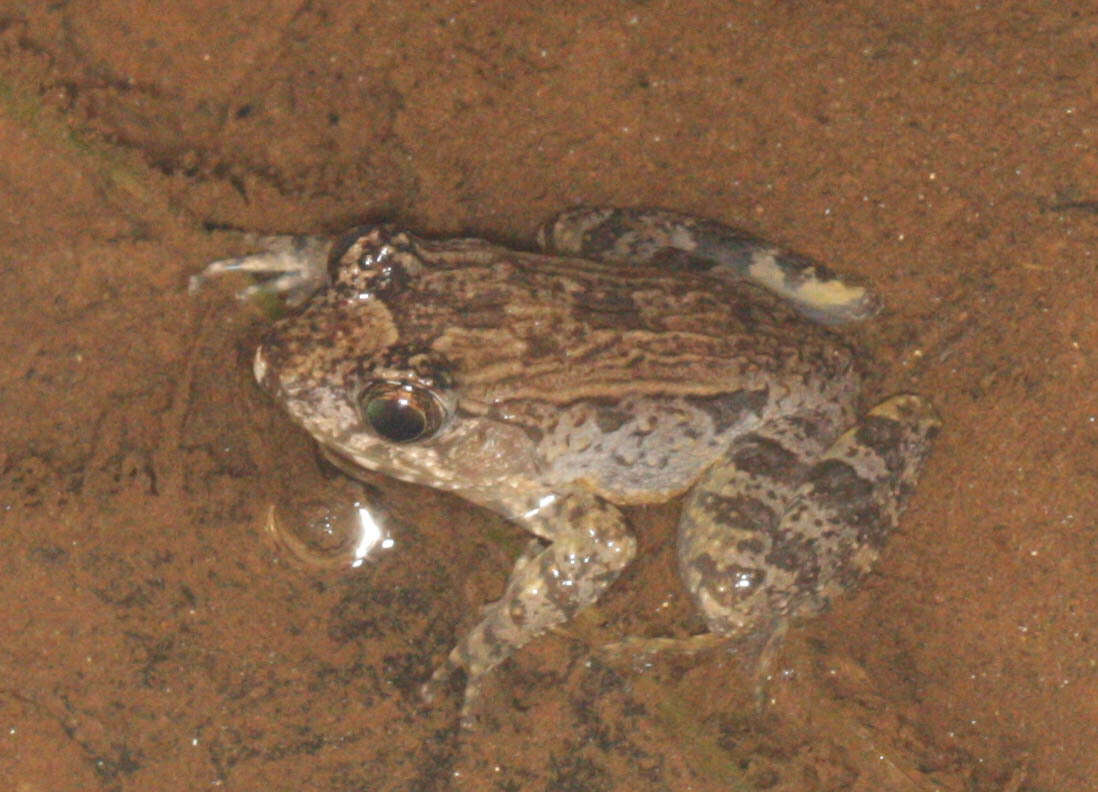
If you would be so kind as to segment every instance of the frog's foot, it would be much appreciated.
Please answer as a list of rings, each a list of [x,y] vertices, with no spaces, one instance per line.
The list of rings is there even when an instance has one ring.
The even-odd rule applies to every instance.
[[[263,250],[258,253],[211,262],[199,274],[192,276],[189,282],[189,291],[193,294],[210,278],[228,273],[239,272],[268,277],[268,279],[250,286],[238,293],[238,299],[245,300],[268,295],[281,296],[289,307],[297,307],[328,284],[327,263],[332,244],[331,240],[323,237],[292,235],[264,236],[245,234],[246,245]]]
[[[445,696],[451,687],[451,679],[464,669],[455,649],[443,664],[436,668],[432,675],[420,688],[420,695],[425,704],[432,705]],[[466,671],[466,682],[462,695],[462,702],[459,715],[459,724],[462,729],[468,731],[476,730],[480,724],[481,708],[480,704],[483,692],[484,672],[475,677]]]
[[[674,654],[691,655],[719,650],[738,656],[744,668],[753,674],[761,673],[766,674],[772,666],[782,638],[787,630],[787,620],[780,620],[761,630],[756,630],[746,635],[736,636],[715,632],[707,632],[681,638],[628,636],[621,640],[595,647],[594,652],[610,661],[618,661],[634,657],[647,657],[659,654]]]
[[[698,653],[729,646],[731,640],[728,636],[709,632],[682,638],[628,636],[619,641],[605,644],[594,649],[596,654],[613,661],[639,656],[645,657],[658,654],[680,654],[693,655]]]
[[[748,280],[780,296],[807,317],[823,324],[839,324],[869,318],[880,310],[880,300],[865,285],[848,276],[840,276],[814,260],[773,245],[742,230],[691,215],[657,209],[580,207],[563,212],[543,225],[536,236],[539,246],[551,253],[582,256],[605,261],[705,270],[718,277]]]
[[[481,621],[463,637],[421,691],[429,702],[439,693],[455,670],[464,669],[467,678],[461,722],[467,727],[475,723],[475,713],[485,675],[518,649],[553,626],[569,621],[580,608],[595,602],[635,555],[635,539],[629,534],[618,508],[589,493],[577,492],[551,499],[529,514],[526,526],[551,542],[544,546],[531,542],[515,564],[504,595],[485,609]]]
[[[756,629],[743,636],[733,636],[712,632],[677,638],[628,636],[622,640],[597,647],[593,652],[608,663],[631,662],[634,667],[642,667],[654,655],[678,654],[691,656],[702,653],[721,652],[733,657],[750,686],[756,707],[761,710],[766,705],[767,689],[789,621],[782,619],[764,629]]]

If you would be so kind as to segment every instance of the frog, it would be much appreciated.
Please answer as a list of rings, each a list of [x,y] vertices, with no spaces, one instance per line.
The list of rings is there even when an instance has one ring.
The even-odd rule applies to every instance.
[[[680,576],[707,629],[686,638],[636,639],[653,645],[726,646],[765,667],[792,621],[816,615],[866,577],[894,530],[941,424],[930,402],[913,393],[894,394],[864,412],[865,359],[839,327],[877,315],[882,301],[866,283],[731,225],[662,208],[578,207],[560,213],[538,229],[535,250],[521,250],[476,238],[427,238],[387,223],[357,226],[341,236],[278,236],[253,239],[257,253],[211,262],[191,285],[234,271],[265,276],[240,295],[278,294],[295,310],[266,330],[253,357],[256,381],[334,464],[354,478],[370,471],[456,495],[508,518],[533,536],[515,561],[501,598],[489,604],[424,684],[423,696],[431,701],[457,671],[465,672],[461,724],[472,727],[490,671],[534,639],[597,602],[637,554],[637,542],[625,514],[629,506],[684,499],[675,542]]]

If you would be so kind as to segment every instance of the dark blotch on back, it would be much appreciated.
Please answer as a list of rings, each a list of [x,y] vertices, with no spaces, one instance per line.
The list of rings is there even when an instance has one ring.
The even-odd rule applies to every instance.
[[[696,409],[707,414],[713,422],[715,432],[721,434],[750,415],[758,417],[766,406],[770,393],[766,388],[753,391],[738,391],[729,395],[714,397],[700,397],[694,396],[686,397],[686,402]]]

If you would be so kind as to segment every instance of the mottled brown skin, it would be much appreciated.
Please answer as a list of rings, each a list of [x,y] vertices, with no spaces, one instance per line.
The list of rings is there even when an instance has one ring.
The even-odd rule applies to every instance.
[[[589,258],[515,252],[477,240],[427,241],[387,227],[358,228],[331,246],[327,267],[316,239],[281,251],[212,264],[206,274],[236,269],[283,273],[276,290],[320,289],[300,314],[277,323],[265,336],[256,355],[256,378],[345,470],[368,469],[453,492],[510,517],[543,541],[517,560],[506,591],[432,678],[436,686],[456,667],[467,672],[466,723],[485,674],[517,648],[597,599],[634,555],[635,545],[617,505],[663,501],[689,489],[678,536],[682,575],[713,633],[765,655],[792,617],[814,612],[862,577],[891,531],[938,422],[917,396],[896,396],[855,421],[860,379],[853,350],[819,321],[835,323],[872,314],[878,306],[872,293],[807,260],[720,224],[662,211],[597,209],[567,212],[542,228],[542,245]]]

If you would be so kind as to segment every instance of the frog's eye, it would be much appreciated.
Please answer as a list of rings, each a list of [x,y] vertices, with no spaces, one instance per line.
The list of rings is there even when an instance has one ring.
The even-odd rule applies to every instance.
[[[359,407],[363,418],[379,437],[397,443],[405,443],[427,438],[434,434],[441,425],[444,415],[443,407],[435,396],[427,389],[420,386],[402,383],[384,382],[372,386],[363,391],[359,399]]]

